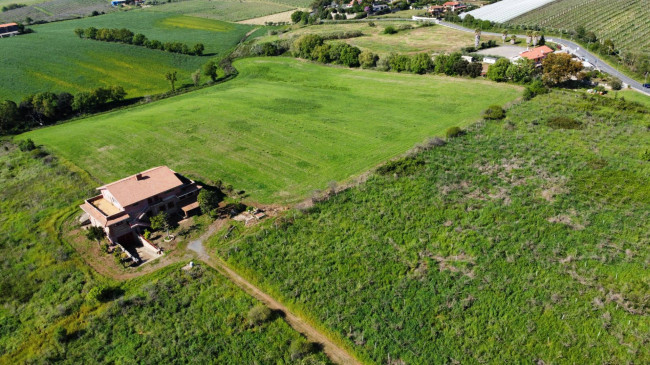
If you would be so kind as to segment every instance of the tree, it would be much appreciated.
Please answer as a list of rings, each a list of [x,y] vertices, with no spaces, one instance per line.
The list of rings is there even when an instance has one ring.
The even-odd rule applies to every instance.
[[[481,29],[477,28],[475,30],[475,37],[474,46],[477,50],[478,48],[480,43],[481,33]]]
[[[533,46],[537,46],[538,41],[539,37],[539,32],[535,31],[532,34],[532,40]]]
[[[314,347],[312,343],[301,337],[299,337],[292,341],[290,347],[290,352],[291,360],[294,361],[298,360],[308,355],[314,351]]]
[[[535,72],[535,64],[533,61],[526,58],[521,58],[514,62],[509,65],[506,71],[506,75],[507,79],[511,80],[518,83],[521,82],[529,82],[532,78]]]
[[[112,86],[110,89],[110,99],[117,102],[122,101],[125,97],[127,93],[126,92],[122,86]]]
[[[204,65],[203,70],[204,75],[210,77],[213,82],[215,82],[217,78],[217,66],[214,61],[209,61]]]
[[[200,82],[201,72],[200,70],[197,70],[191,74],[191,78],[194,85],[195,86],[199,86]]]
[[[90,28],[86,28],[84,32],[85,32],[85,38],[94,39],[96,39],[98,29],[94,27],[88,27]]]
[[[543,33],[540,37],[538,44],[538,45],[542,46],[545,45],[546,42],[544,34]]]
[[[205,49],[204,45],[202,43],[198,43],[194,45],[192,49],[192,53],[195,55],[200,56],[202,55]]]
[[[542,67],[543,71],[542,80],[548,85],[555,85],[568,79],[572,76],[576,76],[583,68],[581,61],[573,60],[570,54],[556,53],[550,53],[542,62]]]
[[[348,67],[359,67],[359,56],[361,52],[359,48],[350,45],[344,42],[341,47],[339,62],[344,65]]]
[[[166,212],[161,212],[156,215],[150,218],[151,228],[154,230],[165,230],[166,232],[167,237],[169,237],[169,232],[170,226],[169,217]]]
[[[468,64],[467,69],[467,75],[471,77],[471,78],[475,78],[481,75],[482,71],[482,64],[478,62],[473,62]]]
[[[205,214],[209,214],[213,210],[217,208],[219,203],[221,199],[221,195],[217,191],[209,189],[204,188],[198,193],[197,201],[201,210]]]
[[[532,43],[533,33],[533,32],[529,30],[529,31],[526,32],[526,44],[529,45]]]
[[[424,74],[433,70],[433,62],[429,54],[425,53],[419,53],[411,58],[409,68],[411,72],[419,74]]]
[[[88,92],[81,92],[76,94],[74,98],[73,105],[72,103],[73,110],[77,111],[81,113],[88,113],[94,111],[98,105],[96,97],[92,94]]]
[[[525,88],[524,93],[524,98],[525,100],[529,100],[538,95],[544,94],[548,92],[548,90],[540,80],[535,80],[532,82]]]
[[[10,100],[6,100],[0,103],[0,135],[7,134],[16,128],[19,124],[19,112],[18,107],[16,103]]]
[[[90,226],[86,231],[86,237],[90,240],[94,240],[99,245],[101,245],[101,241],[105,236],[105,232],[103,228],[94,226]]]
[[[502,39],[503,43],[506,43],[506,41],[508,37],[508,31],[506,30],[504,30],[502,34]]]
[[[312,34],[301,35],[294,43],[293,46],[293,52],[294,56],[299,57],[305,59],[310,59],[313,51],[316,47],[322,45],[324,41],[322,37],[318,35]]]
[[[507,80],[507,70],[510,65],[510,61],[506,58],[502,58],[497,60],[494,64],[490,65],[486,75],[488,79],[498,82],[502,82]]]
[[[609,83],[609,84],[612,89],[617,91],[622,89],[622,83],[620,79],[613,77],[612,77]]]
[[[291,14],[291,21],[294,23],[300,23],[303,18],[303,12],[301,11],[296,11]]]
[[[145,44],[147,41],[147,40],[146,36],[140,33],[134,35],[132,40],[132,44],[141,46]]]
[[[375,67],[376,63],[378,59],[378,56],[371,52],[366,50],[366,51],[361,52],[359,55],[359,60],[361,67],[365,69]]]
[[[175,90],[175,83],[177,80],[177,71],[173,71],[172,73],[171,71],[166,73],[165,78],[170,82],[171,86],[171,91],[174,92]]]
[[[49,92],[43,92],[32,95],[31,102],[34,114],[42,124],[43,121],[50,121],[54,120],[57,114],[57,95],[53,93]]]
[[[82,28],[75,28],[74,30],[74,34],[78,36],[79,38],[83,38],[85,33],[84,29]]]

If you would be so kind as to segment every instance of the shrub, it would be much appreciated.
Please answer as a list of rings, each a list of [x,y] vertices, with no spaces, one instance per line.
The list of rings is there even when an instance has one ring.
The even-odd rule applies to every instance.
[[[161,212],[156,215],[150,218],[151,227],[153,230],[157,230],[168,229],[169,225],[169,219],[168,215],[164,212]]]
[[[501,107],[497,105],[491,105],[484,111],[483,118],[489,120],[499,120],[504,118],[505,116],[505,110]]]
[[[622,88],[622,83],[620,79],[616,78],[612,78],[609,84],[610,84],[610,87],[614,90],[621,90]]]
[[[371,27],[375,27],[377,25],[372,21],[367,24]]]
[[[394,26],[387,26],[386,28],[385,26],[383,33],[386,34],[394,34],[398,32],[395,28]]]
[[[452,127],[451,127],[446,130],[446,137],[449,138],[454,138],[459,136],[463,134],[463,133],[462,129],[456,126]]]
[[[301,337],[292,341],[290,347],[290,352],[291,360],[295,361],[300,359],[312,353],[315,349],[312,343]]]
[[[54,332],[54,336],[55,340],[59,343],[63,343],[66,342],[68,334],[66,329],[62,327],[57,327],[55,331]]]
[[[362,68],[366,69],[369,68],[375,67],[376,64],[378,59],[378,56],[371,52],[366,50],[366,51],[361,52],[359,55],[359,62]]]
[[[34,143],[31,139],[27,139],[25,140],[21,140],[18,144],[19,149],[24,152],[34,150],[36,147]]]
[[[388,162],[377,169],[377,173],[385,176],[394,174],[400,176],[406,176],[412,174],[425,165],[425,161],[423,157],[419,156],[412,156]]]
[[[580,129],[583,125],[578,121],[569,117],[561,116],[557,116],[559,117],[554,117],[548,120],[547,124],[552,128],[557,129]]]
[[[271,310],[261,303],[254,306],[248,313],[247,318],[250,326],[261,324],[269,320],[271,316]]]

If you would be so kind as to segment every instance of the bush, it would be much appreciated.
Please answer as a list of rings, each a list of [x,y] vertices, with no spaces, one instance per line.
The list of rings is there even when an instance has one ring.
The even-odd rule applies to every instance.
[[[371,52],[366,50],[366,51],[361,52],[359,55],[359,62],[362,68],[366,69],[369,68],[375,67],[376,64],[378,59],[378,56]]]
[[[549,90],[544,86],[543,82],[539,80],[536,80],[526,87],[524,91],[524,98],[525,100],[529,100],[538,95],[546,94]]]
[[[377,173],[384,176],[391,175],[406,176],[412,174],[425,165],[425,161],[423,157],[419,156],[412,156],[388,162],[377,169]]]
[[[609,84],[612,89],[617,91],[622,89],[622,83],[620,79],[616,78],[613,77],[609,83]]]
[[[396,34],[398,32],[395,28],[394,26],[387,26],[386,28],[385,26],[383,33],[386,34]]]
[[[36,147],[34,143],[31,139],[27,139],[25,140],[21,140],[18,144],[19,149],[24,152],[34,150]]]
[[[462,129],[456,126],[455,126],[447,129],[446,133],[446,137],[449,138],[454,138],[462,135],[463,133]]]
[[[271,316],[271,310],[261,303],[254,306],[248,313],[247,318],[250,326],[258,325],[265,322],[269,320]]]
[[[506,112],[505,114],[505,110],[501,107],[497,105],[491,105],[484,111],[483,118],[489,120],[499,120],[505,118]]]
[[[54,336],[55,340],[59,343],[63,343],[66,342],[68,334],[66,329],[62,327],[57,327],[55,331],[54,332]]]
[[[580,129],[583,125],[578,121],[569,117],[561,116],[557,116],[559,117],[554,117],[548,120],[547,124],[552,128],[557,129]]]
[[[293,340],[290,346],[290,352],[291,360],[295,361],[300,359],[312,353],[316,349],[312,343],[301,337],[295,340]]]

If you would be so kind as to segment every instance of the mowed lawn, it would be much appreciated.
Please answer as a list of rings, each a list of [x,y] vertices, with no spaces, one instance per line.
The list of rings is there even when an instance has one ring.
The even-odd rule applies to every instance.
[[[442,136],[449,126],[465,126],[476,121],[488,105],[509,103],[522,93],[519,87],[477,80],[389,73],[328,67],[286,58],[255,58],[237,61],[235,65],[240,71],[238,78],[224,84],[142,106],[29,132],[20,138],[29,138],[77,164],[105,183],[164,163],[179,172],[210,180],[220,180],[248,192],[252,200],[265,203],[291,203],[309,196],[312,191],[326,188],[331,181],[344,181],[404,152],[430,136]]]
[[[3,66],[0,70],[0,99],[19,101],[27,94],[43,91],[78,93],[102,86],[122,85],[130,97],[161,93],[169,90],[169,85],[164,76],[167,71],[177,71],[179,82],[183,84],[191,83],[190,74],[207,62],[211,57],[224,55],[242,39],[254,27],[189,16],[132,11],[68,21],[32,26],[35,33],[2,39],[0,58]],[[74,28],[92,27],[127,28],[136,33],[141,32],[151,39],[156,39],[162,42],[177,41],[191,45],[200,42],[205,43],[207,55],[203,57],[174,54],[138,46],[81,39],[74,35]]]

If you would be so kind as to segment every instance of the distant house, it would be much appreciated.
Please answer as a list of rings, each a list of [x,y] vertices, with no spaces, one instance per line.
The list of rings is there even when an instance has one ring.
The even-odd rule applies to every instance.
[[[474,60],[472,56],[463,55],[462,57],[461,55],[461,59],[465,60],[466,61],[471,63]]]
[[[197,195],[202,187],[194,182],[173,171],[166,166],[159,166],[97,188],[100,194],[85,201],[80,207],[89,217],[90,225],[103,228],[109,240],[113,243],[125,244],[137,240],[140,235],[142,227],[149,227],[148,218],[161,212],[186,216],[193,210],[198,208]]]
[[[431,16],[436,17],[442,16],[446,8],[443,6],[430,6],[427,10],[427,11]]]
[[[520,53],[520,57],[529,59],[533,61],[537,64],[541,63],[542,60],[546,58],[548,54],[554,53],[554,50],[549,47],[544,45],[544,46],[537,47],[527,51]]]
[[[373,12],[377,12],[385,10],[389,8],[388,5],[384,4],[377,4],[373,3],[372,6],[372,10]]]
[[[442,5],[446,10],[447,11],[455,11],[462,10],[467,8],[467,6],[459,2],[453,1],[448,1],[450,2],[446,2]]]
[[[111,3],[112,6],[115,7],[126,4],[126,0],[112,0]]]
[[[497,59],[493,57],[484,57],[483,59],[483,63],[488,65],[496,63]]]
[[[19,33],[19,28],[17,23],[8,23],[4,24],[0,24],[0,38],[1,38],[18,35]]]

